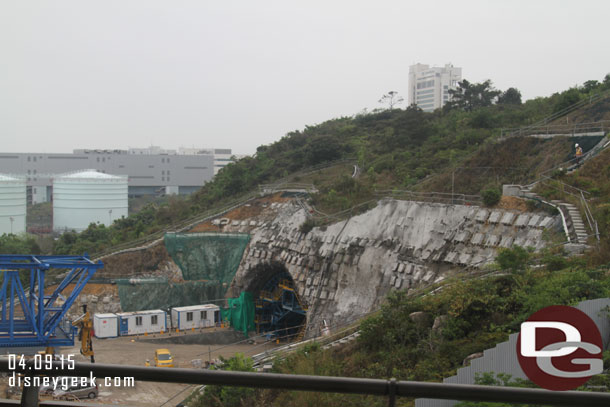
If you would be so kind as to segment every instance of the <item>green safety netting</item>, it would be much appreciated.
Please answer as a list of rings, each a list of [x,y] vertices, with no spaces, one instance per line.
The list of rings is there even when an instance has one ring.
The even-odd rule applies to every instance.
[[[255,311],[255,307],[252,294],[249,292],[242,292],[238,298],[228,298],[228,308],[222,308],[222,317],[223,321],[228,321],[235,330],[242,331],[247,338],[248,334],[248,331],[256,330],[254,321]]]
[[[166,248],[172,259],[181,268],[184,280],[206,280],[230,283],[233,279],[250,238],[249,234],[229,233],[193,233],[187,234],[167,233],[164,238]]]
[[[203,304],[212,302],[221,306],[217,299],[223,299],[227,288],[222,282],[210,281],[190,281],[182,283],[174,283],[170,282],[165,278],[156,278],[152,279],[116,279],[121,306],[124,312],[131,311],[137,311],[155,309],[167,309],[173,307]]]

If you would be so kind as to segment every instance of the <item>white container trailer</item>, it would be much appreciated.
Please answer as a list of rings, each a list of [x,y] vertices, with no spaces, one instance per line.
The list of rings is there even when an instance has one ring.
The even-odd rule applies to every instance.
[[[144,310],[146,311],[129,312],[117,313],[119,320],[119,332],[120,336],[133,335],[166,331],[166,312],[162,310]]]
[[[119,336],[119,319],[117,315],[112,313],[106,313],[102,314],[94,314],[93,321],[93,325],[94,333],[95,337],[100,338],[110,338]]]
[[[201,305],[197,305],[172,308],[171,312],[172,328],[181,330],[185,329],[210,327],[214,326],[221,321],[220,310],[218,306],[211,304],[203,304]]]

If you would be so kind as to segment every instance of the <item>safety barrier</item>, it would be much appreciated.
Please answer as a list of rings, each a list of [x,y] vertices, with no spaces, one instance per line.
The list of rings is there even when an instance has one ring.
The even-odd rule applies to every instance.
[[[60,362],[54,362],[51,369],[34,371],[34,361],[28,361],[25,367],[18,366],[14,369],[9,369],[8,360],[1,360],[0,371],[21,373],[30,376],[43,374],[52,376],[115,377],[132,377],[136,380],[154,382],[205,385],[217,385],[290,390],[386,396],[390,407],[395,406],[396,397],[420,397],[455,400],[528,403],[538,403],[561,406],[584,405],[593,407],[610,405],[610,393],[570,391],[558,392],[538,389],[437,383],[375,379],[339,377],[240,372],[198,369],[174,368],[158,368],[105,364],[74,363],[74,369],[68,369]],[[38,406],[38,399],[27,404],[28,398],[24,397],[23,407]]]

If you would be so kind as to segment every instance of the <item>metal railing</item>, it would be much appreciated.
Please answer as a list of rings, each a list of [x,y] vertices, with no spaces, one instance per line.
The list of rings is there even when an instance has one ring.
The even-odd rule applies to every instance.
[[[44,374],[50,376],[74,376],[102,378],[107,377],[132,377],[136,380],[152,382],[233,386],[256,388],[338,393],[372,395],[388,397],[388,406],[395,407],[396,397],[419,397],[440,399],[500,402],[533,403],[562,406],[584,405],[593,407],[610,405],[610,393],[569,391],[559,392],[538,389],[422,382],[358,378],[260,373],[178,368],[155,368],[135,366],[104,364],[75,363],[73,369],[68,369],[59,362],[53,362],[53,368],[49,370],[34,370],[33,361],[28,361],[26,368],[18,366],[11,370],[7,360],[1,360],[0,371],[14,373],[20,373],[31,376]],[[35,403],[22,403],[23,406],[34,406],[38,404],[36,399]]]
[[[595,220],[585,197],[581,190],[580,197],[580,202],[586,218],[590,229],[596,238],[599,243],[600,239],[598,225],[597,221]]]
[[[577,200],[581,210],[585,215],[586,220],[592,235],[595,236],[597,241],[600,242],[598,224],[593,215],[587,200],[586,195],[591,195],[591,193],[587,191],[568,184],[558,180],[551,180],[550,177],[546,177],[529,186],[538,185],[552,188],[559,192],[562,195],[566,194],[571,196],[573,200]],[[563,218],[563,212],[558,208],[559,210]],[[546,204],[553,205],[551,203],[544,201]],[[559,185],[559,186],[552,185],[555,183]]]
[[[376,190],[374,195],[385,197],[390,197],[398,199],[427,202],[451,204],[474,205],[480,205],[482,202],[482,198],[478,195],[456,194],[440,192],[421,192],[406,190]]]
[[[197,224],[221,215],[246,203],[255,198],[257,194],[252,192],[234,200],[219,208],[214,208],[187,219],[165,227],[164,229],[136,240],[113,246],[103,251],[97,252],[91,255],[91,259],[100,259],[107,256],[120,253],[132,249],[148,248],[151,244],[155,244],[162,239],[165,233],[170,232],[175,232],[180,233],[196,225]]]
[[[580,136],[578,135],[587,136],[604,136],[606,131],[610,130],[610,121],[607,120],[603,121],[568,124],[555,124],[551,125],[547,124],[538,126],[530,126],[522,128],[517,128],[501,129],[501,139],[505,139],[513,137],[530,136]]]
[[[91,259],[98,259],[132,249],[144,248],[156,243],[162,239],[164,234],[169,231],[178,232],[182,232],[197,224],[218,216],[246,203],[258,196],[257,191],[251,191],[220,207],[210,209],[187,219],[168,226],[157,232],[148,235],[139,239],[113,246],[109,248],[91,255]],[[297,176],[302,176],[345,163],[354,163],[354,159],[348,158],[329,162],[306,168],[291,175],[280,179],[273,183],[265,185],[271,186],[284,185],[288,185],[290,180]]]
[[[552,114],[533,124],[532,125],[516,129],[503,129],[501,134],[505,137],[509,137],[513,136],[515,132],[526,132],[532,128],[539,128],[545,126],[549,123],[578,109],[589,104],[599,101],[610,96],[610,90],[606,90],[593,95],[592,95],[578,102]],[[505,136],[504,132],[508,133]]]
[[[313,193],[317,193],[318,191],[313,184],[295,183],[276,183],[274,184],[260,184],[259,187],[260,194],[263,195],[272,194],[278,192],[294,192]]]

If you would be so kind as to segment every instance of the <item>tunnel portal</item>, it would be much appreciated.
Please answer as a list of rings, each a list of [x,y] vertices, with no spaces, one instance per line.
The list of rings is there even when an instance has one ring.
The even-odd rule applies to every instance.
[[[283,340],[296,339],[300,339],[305,331],[306,317],[307,308],[300,299],[295,289],[294,281],[291,276],[285,269],[275,273],[264,283],[258,292],[254,292],[255,302],[255,322],[258,333],[267,333],[268,338]]]

